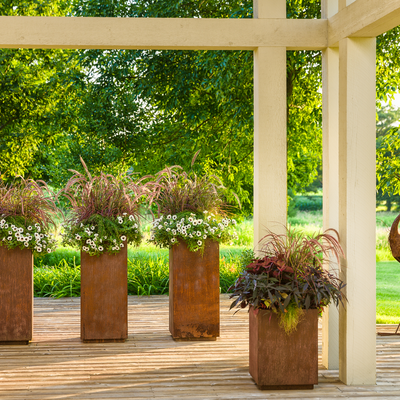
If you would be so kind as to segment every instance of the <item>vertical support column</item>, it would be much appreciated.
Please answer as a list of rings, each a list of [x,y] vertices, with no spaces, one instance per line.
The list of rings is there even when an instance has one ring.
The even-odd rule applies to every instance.
[[[346,385],[357,385],[376,384],[376,334],[375,329],[376,313],[375,210],[375,112],[376,85],[375,81],[376,45],[376,38],[347,38],[339,42],[339,160],[339,218],[340,234],[346,257],[346,266],[342,270],[342,277],[347,285],[345,290],[348,301],[340,310],[339,333],[339,377]]]
[[[322,53],[322,80],[323,88],[322,92],[323,118],[323,226],[324,230],[333,228],[339,231],[339,48],[326,48]],[[326,307],[322,317],[322,364],[328,369],[339,369],[339,310],[333,305]],[[338,0],[322,0],[322,18],[329,18],[338,12],[339,7]]]
[[[322,58],[323,102],[323,224],[324,230],[331,228],[335,229],[339,232],[339,48],[328,48],[323,51]],[[322,318],[322,362],[325,367],[329,369],[339,369],[339,310],[333,305],[326,308]]]
[[[254,242],[255,246],[266,233],[266,229],[270,229],[277,233],[281,233],[285,231],[287,213],[287,162],[286,139],[286,109],[287,105],[286,94],[286,47],[259,47],[254,52],[254,215]],[[254,0],[254,18],[286,18],[286,0]]]

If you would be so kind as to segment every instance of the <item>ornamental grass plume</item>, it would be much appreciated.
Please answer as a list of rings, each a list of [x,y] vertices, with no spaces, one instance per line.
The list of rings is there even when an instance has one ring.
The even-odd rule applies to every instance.
[[[22,218],[28,224],[36,223],[45,228],[55,227],[56,225],[54,218],[56,214],[60,211],[57,207],[55,203],[53,194],[45,182],[40,180],[36,181],[19,177],[21,181],[16,181],[7,185],[0,178],[0,215],[4,218]]]
[[[150,200],[150,205],[153,201],[157,206],[158,210],[158,215],[174,215],[186,211],[195,213],[207,211],[214,214],[223,216],[227,215],[229,207],[224,199],[223,193],[226,189],[222,184],[219,178],[214,175],[206,175],[200,178],[195,174],[189,175],[179,166],[172,166],[159,171],[156,175],[154,181],[150,183],[152,194]]]
[[[173,166],[164,169],[156,174],[155,178],[149,184],[150,192],[149,201],[150,205],[154,202],[158,209],[158,218],[154,220],[150,241],[161,247],[169,247],[173,245],[177,245],[182,241],[186,243],[190,251],[204,251],[207,240],[231,243],[237,239],[237,235],[231,228],[236,225],[236,221],[228,217],[231,208],[225,200],[225,194],[227,190],[222,184],[219,178],[214,175],[207,175],[200,177],[194,173],[188,174],[179,166]],[[192,161],[192,166],[198,154],[197,152]],[[239,203],[238,197],[234,194]]]
[[[75,174],[68,181],[65,187],[60,193],[68,199],[72,208],[73,219],[78,223],[82,222],[94,215],[99,215],[105,218],[115,218],[125,213],[139,219],[139,210],[142,198],[146,191],[146,187],[140,183],[147,177],[145,177],[135,182],[127,175],[121,175],[117,177],[102,172],[97,176],[92,176],[82,158],[80,159],[86,173],[84,174],[74,170],[69,170]]]
[[[0,179],[0,245],[5,245],[8,249],[19,248],[23,249],[26,248],[31,249],[36,256],[43,252],[50,252],[54,250],[55,246],[55,241],[51,229],[56,227],[55,217],[60,211],[57,207],[54,200],[54,195],[44,181],[36,181],[19,177],[19,181],[15,181],[10,184],[6,184]]]
[[[139,244],[142,236],[139,228],[140,220],[140,207],[144,197],[148,191],[143,181],[146,177],[136,181],[126,174],[115,176],[101,172],[98,176],[92,176],[82,158],[80,159],[86,173],[70,170],[74,175],[70,178],[65,187],[59,194],[67,198],[71,205],[72,211],[65,224],[64,244],[78,247],[91,255],[99,255],[105,252],[114,253],[118,252],[129,243]]]

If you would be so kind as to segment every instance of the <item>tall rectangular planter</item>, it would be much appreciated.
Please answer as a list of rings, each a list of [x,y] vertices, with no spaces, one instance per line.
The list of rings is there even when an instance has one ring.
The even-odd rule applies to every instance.
[[[169,253],[169,326],[171,334],[174,339],[189,340],[215,340],[220,334],[219,278],[219,243],[207,239],[203,255],[199,252],[191,252],[183,241],[171,247]]]
[[[14,249],[10,250],[3,246],[0,246],[0,343],[5,344],[13,343],[18,344],[27,344],[32,340],[33,328],[33,257],[31,249]]]
[[[81,251],[81,339],[85,342],[122,342],[127,338],[128,334],[127,307],[128,303],[127,292],[127,245],[119,253],[114,255],[106,253],[99,256],[90,256],[85,252]]]
[[[259,310],[257,315],[251,307],[249,314],[249,339],[250,343],[249,354],[249,365],[250,373],[259,388],[271,390],[294,389],[313,389],[313,385],[318,384],[318,310],[307,310],[296,331],[289,335],[280,327],[278,317],[274,312],[266,310]]]

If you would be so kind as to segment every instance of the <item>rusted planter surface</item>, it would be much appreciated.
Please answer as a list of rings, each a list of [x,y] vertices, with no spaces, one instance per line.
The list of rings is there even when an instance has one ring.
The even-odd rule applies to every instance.
[[[118,254],[112,255],[107,253],[99,256],[90,256],[85,252],[81,251],[81,339],[85,342],[123,342],[127,337],[128,333],[127,310],[128,296],[127,289],[127,245]]]
[[[177,245],[171,247],[169,253],[169,325],[171,334],[174,339],[191,340],[215,340],[220,334],[219,280],[219,243],[207,240],[203,256],[198,252],[190,252],[183,240]]]
[[[10,250],[3,246],[0,246],[0,343],[8,344],[15,342],[15,344],[27,344],[32,340],[33,326],[33,258],[32,251],[28,249],[14,249]]]
[[[249,360],[250,373],[259,388],[271,390],[294,389],[313,389],[313,385],[318,384],[318,310],[308,310],[294,333],[287,335],[284,330],[280,327],[277,315],[271,311],[260,310],[256,315],[251,307],[249,314],[250,343]]]
[[[389,235],[389,242],[391,251],[394,258],[399,262],[400,262],[400,236],[398,228],[399,228],[400,217],[400,213],[394,221],[391,227],[391,229]]]

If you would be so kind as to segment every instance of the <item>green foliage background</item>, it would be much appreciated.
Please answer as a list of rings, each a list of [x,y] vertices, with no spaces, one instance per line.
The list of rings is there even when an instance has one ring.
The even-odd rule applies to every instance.
[[[69,177],[68,168],[78,168],[81,155],[92,171],[106,170],[113,173],[129,169],[142,175],[156,172],[166,165],[179,164],[188,169],[193,153],[202,149],[194,168],[197,173],[213,173],[219,175],[225,184],[240,196],[243,214],[252,214],[253,156],[253,57],[251,51],[177,51],[0,49],[0,169],[5,179],[20,174],[34,178],[42,178],[56,187],[61,187]],[[287,51],[288,187],[294,194],[306,187],[315,179],[321,160],[322,139],[321,126],[321,51]],[[183,0],[43,0],[6,0],[0,3],[0,15],[92,16],[103,17],[159,17],[252,18],[252,0],[209,0],[205,1]],[[377,97],[379,101],[388,99],[398,89],[400,80],[399,27],[377,38]],[[400,147],[398,133],[396,129],[378,147],[378,171],[382,187],[392,191],[391,181],[400,161],[394,149]],[[320,0],[287,0],[287,18],[320,18]]]

